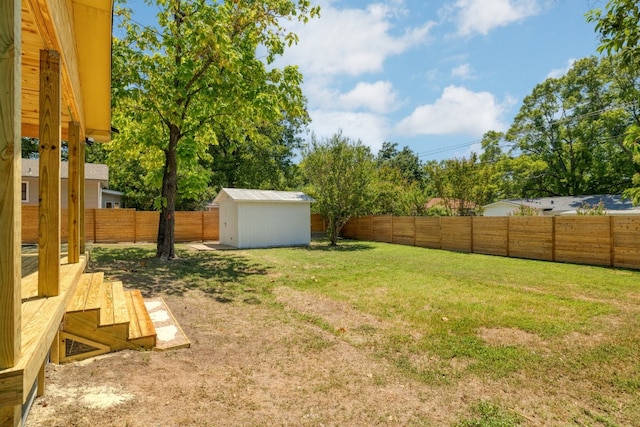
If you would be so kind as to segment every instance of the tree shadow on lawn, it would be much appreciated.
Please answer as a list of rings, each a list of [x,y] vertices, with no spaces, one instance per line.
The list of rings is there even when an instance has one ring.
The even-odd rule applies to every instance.
[[[161,293],[181,296],[189,289],[199,289],[220,302],[227,303],[241,299],[249,304],[255,304],[260,302],[255,294],[262,290],[248,287],[247,280],[250,276],[269,274],[269,268],[251,261],[244,257],[226,252],[178,250],[178,259],[170,261],[162,261],[154,257],[155,251],[148,248],[123,246],[111,248],[95,248],[88,268],[90,272],[104,272],[105,280],[122,281],[125,287],[139,289],[145,297],[151,297]]]
[[[326,239],[314,240],[310,246],[299,247],[299,249],[311,251],[336,252],[351,252],[369,250],[374,249],[373,245],[362,241],[340,239],[336,246],[331,246],[329,240]]]

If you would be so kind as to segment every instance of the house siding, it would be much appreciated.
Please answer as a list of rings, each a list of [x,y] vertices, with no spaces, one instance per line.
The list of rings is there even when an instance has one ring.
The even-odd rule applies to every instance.
[[[99,208],[100,206],[99,202],[101,190],[101,181],[85,181],[85,208],[88,209]],[[28,183],[28,194],[29,198],[28,202],[23,202],[23,205],[38,205],[39,193],[39,182],[38,178],[27,177],[23,177],[22,181]],[[61,179],[61,196],[60,205],[62,209],[66,209],[68,206],[68,183],[66,179]]]

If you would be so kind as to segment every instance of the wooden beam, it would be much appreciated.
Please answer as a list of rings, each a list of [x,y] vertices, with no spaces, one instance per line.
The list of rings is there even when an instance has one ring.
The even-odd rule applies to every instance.
[[[79,121],[84,128],[84,112],[80,78],[78,68],[78,56],[75,39],[75,26],[71,1],[27,0],[44,46],[45,48],[59,52],[62,76],[61,82],[66,106],[70,111],[73,120]]]
[[[11,427],[9,426],[17,427],[21,425],[21,405],[12,406],[0,407],[0,425]]]
[[[40,104],[39,173],[39,231],[38,235],[39,251],[38,296],[50,297],[59,295],[60,271],[60,248],[61,244],[60,217],[60,192],[61,94],[60,55],[55,51],[41,50],[40,55]]]
[[[15,366],[21,355],[21,144],[20,140],[21,82],[20,62],[21,48],[20,35],[21,7],[20,0],[9,0],[0,3],[0,237],[0,302],[0,370]],[[0,417],[0,424],[4,425],[5,415],[14,411],[3,408]]]
[[[40,369],[38,373],[38,378],[37,391],[36,396],[39,397],[43,396],[45,392],[45,377],[46,363],[46,359],[42,364]]]
[[[55,364],[59,364],[60,362],[59,358],[61,347],[61,341],[60,334],[61,333],[57,332],[53,341],[50,348],[50,359],[51,363]]]
[[[21,153],[20,130],[21,93],[21,0],[9,0],[0,3],[0,236],[4,236],[0,240],[0,370],[13,367],[18,363],[21,355],[21,194]],[[3,402],[0,398],[0,426],[19,426],[21,422],[21,405],[16,402]],[[0,389],[4,389],[8,384],[4,380],[0,384]],[[9,384],[8,396],[14,394]]]
[[[84,138],[80,140],[79,147],[79,162],[83,166],[79,168],[79,196],[78,200],[79,206],[79,252],[83,254],[86,252],[85,241],[86,243],[85,228],[85,153],[85,148],[86,144]]]
[[[79,202],[80,182],[79,178],[80,174],[80,168],[84,168],[84,162],[80,162],[79,154],[80,148],[80,124],[77,122],[70,122],[69,127],[68,154],[68,204],[68,263],[78,263],[80,252],[80,229],[79,225],[80,207]]]

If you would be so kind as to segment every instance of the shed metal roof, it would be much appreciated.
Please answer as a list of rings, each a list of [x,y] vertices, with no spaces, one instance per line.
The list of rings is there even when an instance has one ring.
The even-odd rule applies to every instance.
[[[301,192],[285,191],[248,189],[228,188],[222,188],[212,203],[217,203],[225,198],[228,198],[235,201],[268,202],[308,203],[314,202],[314,199]]]
[[[109,175],[108,166],[104,164],[85,163],[85,180],[89,180],[108,181]],[[39,159],[22,159],[22,177],[39,177]],[[68,162],[61,162],[61,178],[66,179],[68,178]]]

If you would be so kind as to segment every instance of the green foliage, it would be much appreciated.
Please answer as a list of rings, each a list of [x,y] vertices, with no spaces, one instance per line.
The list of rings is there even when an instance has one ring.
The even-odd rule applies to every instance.
[[[285,120],[307,120],[304,97],[300,88],[302,77],[295,66],[287,66],[282,69],[267,66],[298,38],[285,28],[289,20],[306,21],[319,13],[319,8],[311,5],[309,0],[266,0],[259,2],[211,2],[207,0],[147,0],[158,9],[156,27],[142,27],[132,19],[130,10],[118,6],[116,16],[120,18],[120,32],[124,35],[113,42],[113,123],[120,133],[113,139],[120,151],[130,153],[125,159],[137,159],[149,176],[145,175],[143,188],[153,189],[154,204],[162,209],[159,228],[158,256],[167,259],[175,258],[173,213],[177,206],[198,207],[207,193],[213,173],[206,167],[212,162],[209,147],[224,137],[237,144],[253,143],[268,144],[270,140],[261,131]],[[142,194],[144,190],[136,188],[126,193]],[[264,60],[257,57],[257,51],[264,53]]]
[[[450,215],[472,215],[480,213],[481,207],[491,199],[489,193],[489,170],[480,162],[477,154],[473,152],[470,158],[450,159],[439,162],[431,162],[426,165],[425,169],[429,184],[434,194],[443,199],[443,205]]]
[[[609,0],[606,5],[606,11],[604,12],[600,9],[594,9],[587,14],[587,21],[596,23],[595,29],[600,35],[600,40],[601,44],[598,48],[598,52],[605,52],[610,55],[616,53],[620,53],[625,64],[629,66],[636,67],[640,66],[640,6],[636,0]]]
[[[371,183],[374,172],[373,156],[368,148],[359,141],[352,141],[338,132],[331,137],[323,140],[318,140],[313,136],[310,145],[303,150],[303,157],[300,167],[307,184],[307,192],[317,201],[313,205],[314,211],[324,216],[328,223],[327,233],[332,245],[336,245],[341,230],[351,217],[365,214],[369,211],[373,194],[373,189]]]
[[[509,213],[508,212],[508,216],[537,216],[540,214],[539,213],[536,209],[532,207],[527,205],[521,204],[520,206],[513,211]]]
[[[611,57],[615,55],[619,56],[618,68],[631,77],[623,80],[628,90],[621,92],[626,95],[624,99],[634,108],[633,121],[627,126],[624,144],[631,154],[636,166],[632,184],[624,194],[633,199],[635,204],[640,204],[640,116],[637,112],[640,108],[638,95],[640,83],[638,76],[640,68],[640,6],[636,0],[609,0],[606,5],[606,12],[596,8],[587,14],[588,22],[595,22],[595,29],[600,35],[600,41],[599,52],[605,52]]]
[[[524,420],[518,414],[504,410],[499,406],[487,401],[480,401],[473,407],[474,417],[469,419],[464,420],[457,424],[458,427],[510,427],[522,425]]]
[[[600,203],[594,205],[586,203],[583,204],[578,208],[576,210],[577,215],[588,216],[602,216],[607,214],[607,212],[602,201],[598,202]]]
[[[22,137],[21,140],[22,158],[29,159],[35,159],[39,158],[39,154],[38,139],[36,138],[32,138]]]
[[[541,165],[542,170],[535,174],[529,174],[522,191],[524,197],[534,197],[554,195],[620,194],[629,184],[635,169],[630,155],[623,145],[623,129],[631,114],[620,108],[620,96],[615,95],[620,88],[612,77],[618,70],[611,61],[592,58],[578,60],[566,74],[559,78],[550,78],[535,87],[531,95],[526,98],[507,135],[507,140],[513,144],[513,154],[527,159],[534,164]]]

